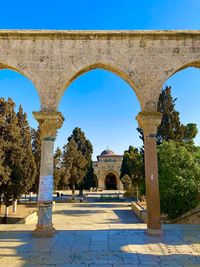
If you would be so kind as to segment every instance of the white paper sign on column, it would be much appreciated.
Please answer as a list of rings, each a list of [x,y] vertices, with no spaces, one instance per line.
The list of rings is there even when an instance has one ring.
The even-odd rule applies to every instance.
[[[45,202],[52,201],[53,199],[53,177],[50,175],[46,176],[42,176],[40,177],[39,188],[38,198],[38,202]]]

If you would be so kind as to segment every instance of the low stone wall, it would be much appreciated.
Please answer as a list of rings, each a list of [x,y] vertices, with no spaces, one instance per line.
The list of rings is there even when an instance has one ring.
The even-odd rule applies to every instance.
[[[199,206],[195,208],[186,213],[174,220],[170,221],[170,223],[183,224],[200,224],[200,206]]]
[[[137,202],[132,202],[131,205],[133,211],[140,220],[142,222],[146,223],[147,219],[146,209],[145,209]]]
[[[18,224],[36,224],[38,216],[37,213],[37,211],[33,211],[32,213],[28,215],[24,218],[17,222],[15,223]]]

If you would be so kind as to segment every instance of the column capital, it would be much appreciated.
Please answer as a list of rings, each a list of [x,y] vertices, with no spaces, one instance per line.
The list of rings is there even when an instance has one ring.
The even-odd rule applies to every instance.
[[[56,137],[57,131],[62,125],[64,120],[64,118],[61,112],[50,112],[43,111],[39,112],[33,112],[33,115],[34,117],[38,122],[40,126],[41,132],[41,139],[43,139],[47,137],[54,138]]]
[[[138,120],[139,128],[140,126],[143,130],[145,134],[155,134],[157,133],[157,129],[161,122],[162,117],[162,113],[158,112],[152,112],[142,111],[141,113],[140,111],[136,117],[137,122]]]

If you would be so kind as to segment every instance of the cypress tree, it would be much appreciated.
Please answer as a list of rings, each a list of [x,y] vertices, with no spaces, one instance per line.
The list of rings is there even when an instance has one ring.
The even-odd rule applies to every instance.
[[[177,99],[172,97],[171,92],[171,87],[167,86],[161,93],[159,97],[158,106],[158,111],[162,113],[163,115],[162,120],[157,132],[157,140],[158,144],[161,144],[164,140],[166,141],[173,140],[178,142],[182,142],[184,137],[184,126],[180,121],[179,114],[180,113],[175,110],[175,103]]]
[[[58,147],[55,152],[54,157],[54,190],[59,189],[60,189],[62,176],[62,152],[60,148]]]
[[[35,164],[34,159],[32,154],[31,141],[30,131],[25,112],[24,114],[21,105],[17,114],[15,112],[15,103],[9,98],[6,102],[2,97],[0,100],[0,138],[1,160],[1,165],[1,169],[5,174],[5,176],[1,188],[5,205],[6,207],[10,206],[12,202],[20,198],[22,194],[26,193],[30,189],[35,173]]]
[[[33,154],[35,161],[36,167],[36,171],[35,180],[32,189],[33,192],[38,193],[39,184],[40,172],[41,153],[41,144],[40,131],[40,127],[38,127],[37,130],[33,129],[33,128],[31,129],[32,143],[32,148]]]
[[[193,143],[193,140],[196,136],[198,132],[196,124],[190,123],[186,125],[181,124],[179,116],[179,112],[175,110],[175,104],[177,100],[177,98],[173,98],[171,94],[171,87],[166,86],[166,88],[162,90],[162,91],[159,97],[158,105],[157,110],[163,114],[160,126],[158,127],[157,134],[157,143],[158,145],[162,143],[164,141],[168,141],[172,140],[178,142],[182,142]],[[138,127],[137,129],[139,133],[140,137],[140,138],[144,143],[144,139],[143,132],[142,128]]]
[[[129,149],[125,151],[124,152],[122,164],[121,169],[121,176],[122,182],[127,184],[128,178],[128,176],[131,180],[132,186],[132,188],[141,187],[141,186],[144,181],[144,164],[142,152],[136,148],[129,146]]]
[[[10,170],[8,166],[5,166],[5,164],[4,159],[5,161],[4,149],[3,140],[0,139],[0,214],[1,212],[2,200],[3,194],[5,190],[5,186],[6,186],[10,178]]]
[[[20,104],[19,110],[17,114],[19,129],[20,127],[21,141],[21,145],[23,152],[23,154],[24,158],[22,163],[23,165],[23,178],[20,184],[20,187],[18,187],[18,195],[21,195],[20,191],[26,194],[28,190],[30,190],[35,180],[36,172],[36,165],[32,150],[31,139],[31,132],[27,119],[27,115],[23,111],[22,107]]]
[[[0,137],[2,145],[2,149],[4,152],[4,164],[10,171],[10,176],[6,183],[4,183],[3,192],[3,198],[6,208],[6,209],[11,205],[13,198],[21,197],[20,196],[18,189],[21,185],[23,177],[23,161],[24,157],[23,156],[22,141],[20,132],[20,128],[18,124],[18,120],[14,109],[16,104],[9,98],[6,102],[2,97],[0,100],[0,114],[1,118],[0,131]],[[6,214],[7,216],[7,211]]]
[[[93,148],[91,142],[86,138],[85,134],[81,129],[81,128],[76,127],[73,131],[71,136],[68,139],[69,143],[72,138],[76,143],[77,144],[77,148],[82,154],[85,158],[87,162],[86,170],[85,171],[85,175],[82,180],[78,187],[82,192],[83,188],[88,189],[94,184],[94,177],[92,163],[92,158]]]
[[[82,153],[81,150],[78,149],[78,145],[77,144],[73,138],[69,138],[69,140],[68,144],[64,146],[63,157],[63,162],[65,177],[66,180],[70,185],[72,189],[72,198],[74,201],[75,197],[75,186],[79,186],[83,179],[86,174],[87,170],[88,163],[86,159]]]

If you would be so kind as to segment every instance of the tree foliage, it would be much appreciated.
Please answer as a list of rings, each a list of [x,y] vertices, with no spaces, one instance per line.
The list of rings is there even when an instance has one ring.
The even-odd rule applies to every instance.
[[[63,165],[64,169],[62,178],[71,186],[73,198],[75,197],[74,193],[75,191],[75,187],[82,189],[88,181],[89,177],[89,175],[93,175],[93,172],[91,172],[92,160],[92,154],[93,150],[90,141],[86,139],[85,135],[81,130],[80,128],[75,128],[72,133],[72,135],[68,138],[68,142],[63,148]]]
[[[193,123],[190,123],[186,125],[184,129],[184,142],[192,144],[194,144],[194,139],[198,133],[197,125]]]
[[[25,112],[24,114],[21,106],[17,114],[15,112],[15,103],[9,98],[6,102],[2,97],[0,100],[0,139],[1,161],[1,169],[5,175],[1,181],[1,185],[3,196],[4,201],[6,206],[9,206],[13,200],[20,198],[22,194],[27,192],[30,188],[35,174],[35,164],[31,148],[30,128],[29,128]]]
[[[41,155],[41,142],[40,131],[40,127],[38,127],[37,130],[33,129],[33,128],[31,129],[32,145],[33,156],[34,156],[36,167],[36,171],[35,180],[32,187],[32,191],[36,193],[38,193],[39,184],[40,174]]]
[[[132,181],[128,174],[123,174],[125,175],[121,177],[121,180],[123,184],[125,190],[127,191],[131,191],[133,186]]]
[[[200,152],[200,148],[194,146],[194,139],[198,132],[196,124],[192,123],[185,125],[181,124],[179,116],[179,112],[176,111],[175,104],[177,99],[172,97],[171,92],[171,87],[167,87],[160,93],[158,104],[158,110],[163,115],[162,120],[157,132],[158,156],[160,192],[161,204],[161,210],[165,213],[167,213],[170,218],[174,218],[182,214],[195,207],[199,202],[198,196],[200,188],[199,189]],[[137,128],[140,134],[140,138],[144,141],[143,132],[141,128]]]
[[[162,212],[167,213],[170,218],[174,218],[188,211],[196,206],[200,202],[199,198],[200,190],[200,167],[199,162],[196,157],[195,147],[188,149],[190,146],[173,141],[166,142],[165,140],[158,148],[159,175],[159,176],[161,207]]]
[[[21,145],[23,152],[23,154],[24,158],[22,163],[23,165],[23,175],[22,180],[20,184],[20,189],[18,185],[18,192],[19,196],[24,193],[28,191],[31,188],[35,181],[36,173],[36,166],[35,159],[33,155],[32,146],[31,132],[30,127],[27,120],[27,115],[23,111],[22,106],[20,106],[19,109],[18,114],[17,112],[18,125],[20,129],[21,141]]]
[[[133,147],[134,146],[129,146],[129,149],[124,152],[122,164],[121,169],[121,179],[124,185],[124,187],[128,186],[128,181],[132,180],[131,181],[132,187],[133,188],[137,186],[141,187],[141,186],[144,181],[144,165],[143,156],[141,150],[138,149]],[[131,188],[131,186],[128,187]],[[130,179],[127,178],[129,177]]]
[[[158,106],[157,110],[162,113],[162,120],[157,132],[157,140],[158,144],[161,144],[164,140],[167,141],[172,140],[180,142],[183,141],[184,135],[184,126],[180,121],[179,114],[180,113],[175,110],[175,103],[177,99],[172,97],[171,92],[171,87],[167,87],[163,89],[159,97]]]
[[[75,196],[75,186],[80,184],[82,181],[86,173],[87,162],[80,150],[78,150],[76,142],[75,143],[74,139],[71,139],[68,143],[64,148],[63,159],[63,163],[65,167],[65,175],[67,178],[67,180],[70,185],[72,189],[72,197],[74,200]]]
[[[58,147],[55,152],[54,155],[54,190],[59,189],[63,189],[62,184],[62,152],[60,148]]]
[[[184,125],[180,122],[179,113],[175,108],[175,104],[177,100],[177,98],[173,98],[171,94],[171,87],[166,86],[166,88],[161,91],[159,98],[157,110],[162,113],[162,118],[160,126],[158,127],[157,136],[157,143],[158,145],[165,141],[173,140],[177,142],[193,142],[193,140],[196,136],[198,132],[197,128],[197,124],[191,123]],[[140,137],[143,141],[144,142],[143,130],[139,127],[137,129],[140,135]]]

